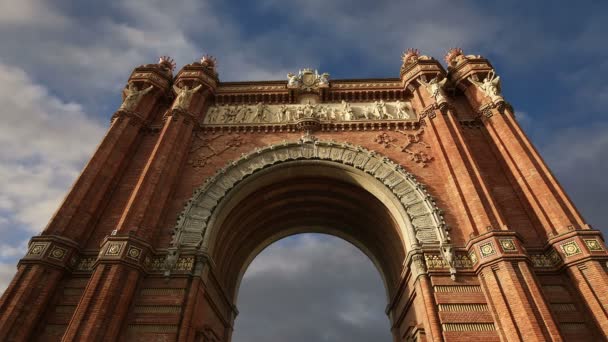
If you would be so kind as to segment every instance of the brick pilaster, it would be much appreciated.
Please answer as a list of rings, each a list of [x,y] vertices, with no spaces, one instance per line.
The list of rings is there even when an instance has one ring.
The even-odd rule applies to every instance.
[[[56,213],[50,221],[43,233],[64,236],[76,241],[81,241],[87,237],[90,232],[91,223],[98,215],[104,199],[109,195],[109,190],[133,152],[133,148],[137,142],[141,127],[149,120],[154,113],[159,101],[170,85],[170,74],[155,64],[136,68],[128,81],[140,84],[140,87],[153,85],[154,89],[142,97],[136,107],[131,110],[119,109],[114,115],[109,129],[96,151]]]

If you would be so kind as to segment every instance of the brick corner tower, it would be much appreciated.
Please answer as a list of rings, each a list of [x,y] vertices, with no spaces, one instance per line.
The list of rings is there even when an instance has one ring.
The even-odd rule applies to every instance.
[[[215,59],[208,55],[174,73],[175,65],[170,57],[134,69],[123,92],[123,103],[112,117],[106,136],[44,231],[31,239],[27,254],[19,261],[17,273],[0,300],[0,341],[230,341],[237,312],[236,300],[242,276],[253,258],[272,242],[295,233],[318,232],[336,235],[359,247],[379,268],[387,293],[387,313],[395,341],[591,341],[608,340],[608,253],[601,233],[587,225],[515,119],[513,110],[500,91],[500,78],[487,59],[452,48],[446,55],[447,70],[435,59],[410,48],[404,54],[399,78],[334,80],[307,67],[281,81],[219,82]]]

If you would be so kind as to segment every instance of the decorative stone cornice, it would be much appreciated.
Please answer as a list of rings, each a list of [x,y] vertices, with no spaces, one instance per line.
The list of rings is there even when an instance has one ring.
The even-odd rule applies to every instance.
[[[217,73],[215,71],[215,67],[210,67],[209,64],[203,64],[201,59],[201,62],[192,63],[185,66],[180,70],[176,76],[174,84],[178,84],[181,82],[192,84],[202,84],[205,88],[209,90],[213,93],[215,93],[218,86],[219,81],[217,77]],[[208,60],[205,62],[208,63]]]
[[[136,112],[123,109],[120,109],[114,113],[111,118],[111,124],[112,124],[117,120],[121,119],[126,118],[130,119],[129,124],[132,125],[143,126],[146,122],[146,121],[142,116],[141,114]]]
[[[422,76],[429,77],[429,79],[442,75],[445,75],[445,71],[438,61],[431,57],[419,54],[418,50],[414,49],[408,49],[403,56],[403,62],[400,73],[403,88],[408,88],[410,84],[415,87],[418,87],[416,80]]]
[[[43,264],[67,270],[70,270],[76,266],[80,250],[79,246],[76,242],[60,236],[50,235],[42,235],[34,237],[30,240],[27,253],[19,262],[19,264]]]

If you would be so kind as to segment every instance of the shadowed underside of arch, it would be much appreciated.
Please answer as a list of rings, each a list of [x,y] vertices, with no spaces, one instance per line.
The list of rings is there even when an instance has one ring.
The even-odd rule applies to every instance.
[[[178,219],[170,255],[176,255],[182,251],[192,249],[202,249],[213,259],[229,294],[236,294],[240,280],[249,262],[266,246],[282,237],[301,232],[323,232],[341,237],[358,247],[371,258],[382,273],[389,297],[400,273],[404,256],[411,252],[431,249],[440,250],[448,261],[453,259],[445,224],[440,212],[432,198],[420,183],[399,165],[376,153],[357,146],[329,141],[316,141],[304,139],[298,142],[286,142],[264,148],[243,156],[219,171],[197,190]]]

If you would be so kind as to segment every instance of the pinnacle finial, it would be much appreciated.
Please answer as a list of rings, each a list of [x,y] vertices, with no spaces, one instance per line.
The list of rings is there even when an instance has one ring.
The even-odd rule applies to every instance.
[[[445,60],[448,65],[449,66],[450,66],[457,63],[456,58],[459,56],[463,56],[464,54],[463,50],[460,48],[450,48],[445,56]]]
[[[420,51],[417,49],[413,48],[409,48],[403,53],[402,58],[403,65],[404,64],[408,64],[416,61],[420,55]]]
[[[176,65],[174,61],[171,57],[167,56],[161,56],[158,63],[160,66],[171,71],[172,71],[175,69]]]
[[[209,67],[213,69],[215,69],[217,65],[217,61],[216,58],[211,55],[206,54],[201,57],[200,62],[203,66]]]

